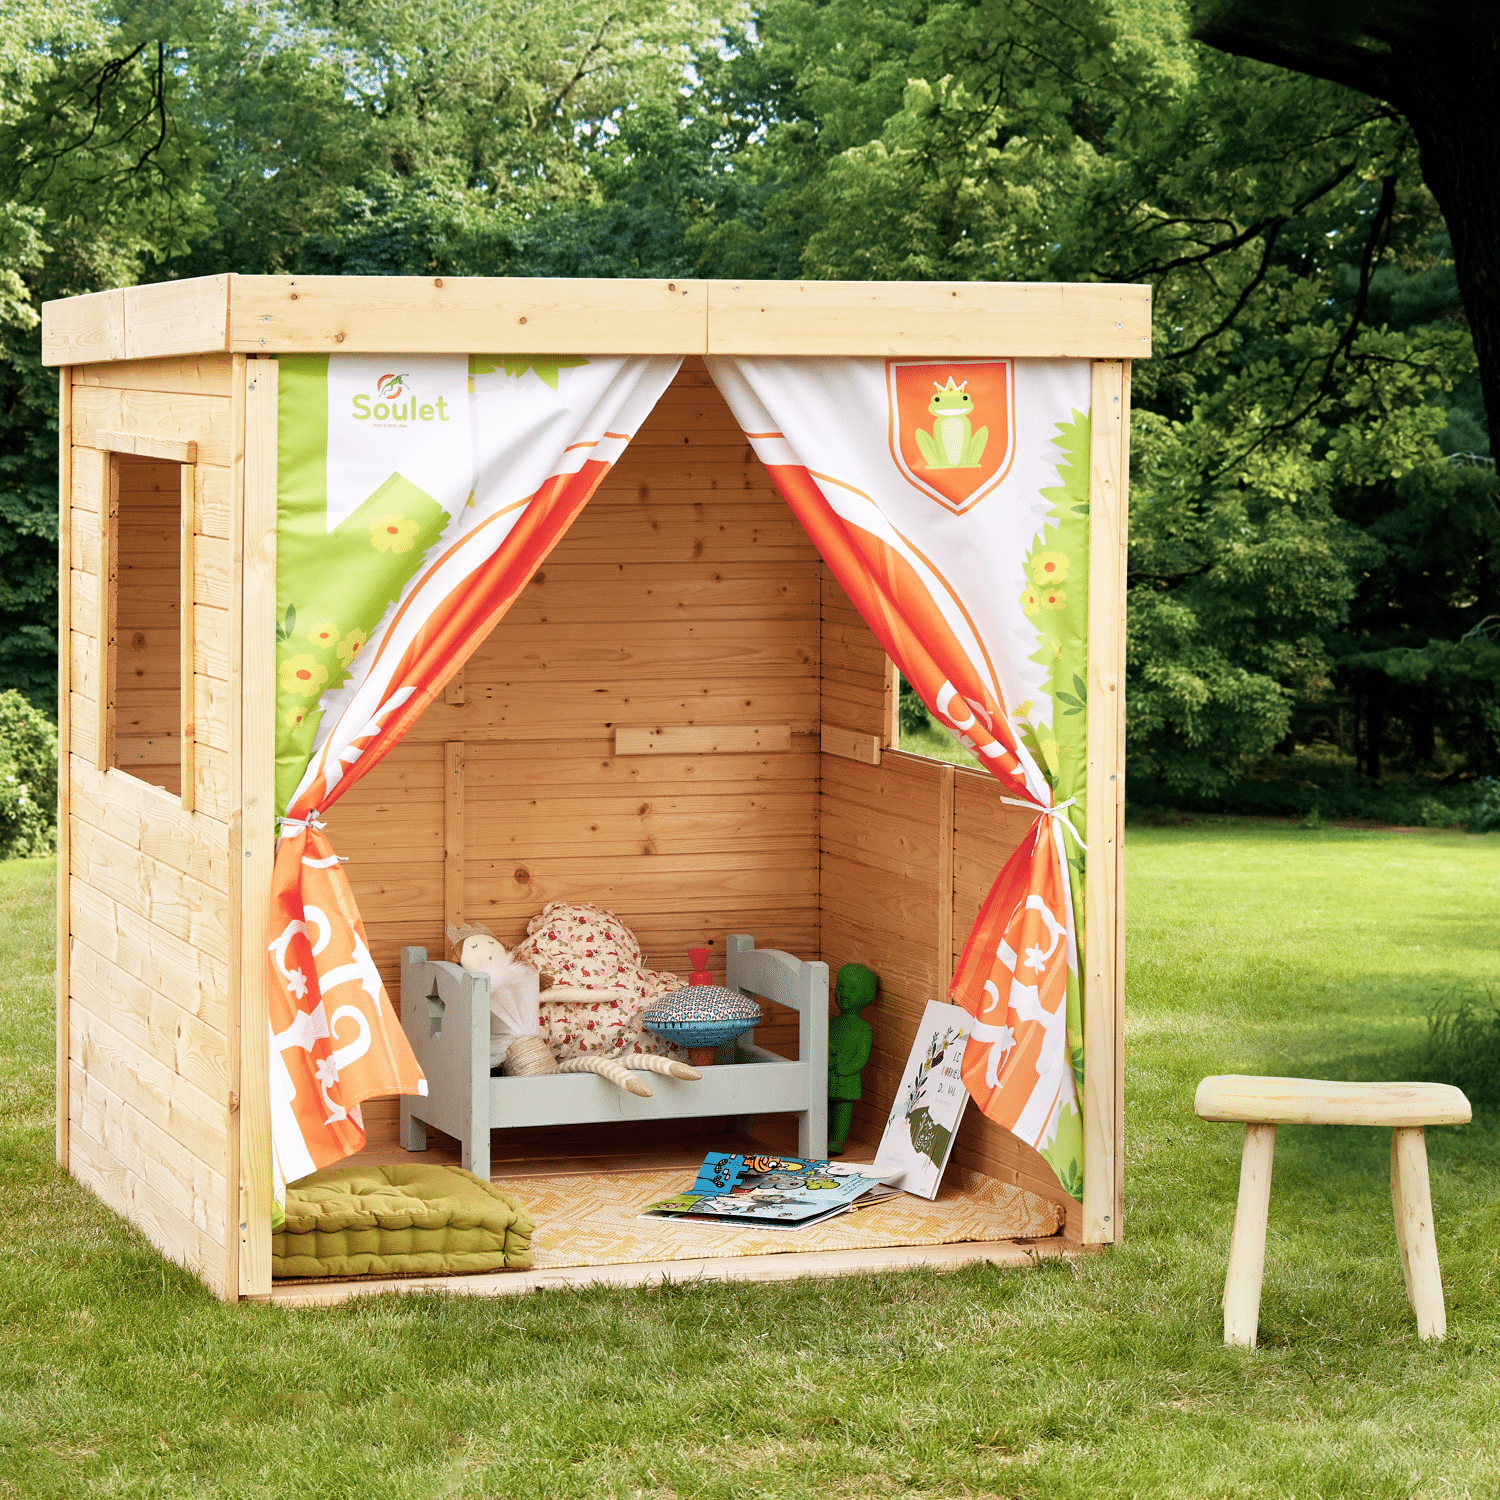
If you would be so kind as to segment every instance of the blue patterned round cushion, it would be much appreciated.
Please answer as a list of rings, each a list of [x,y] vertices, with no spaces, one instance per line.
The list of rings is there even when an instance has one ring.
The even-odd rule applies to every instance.
[[[761,1008],[753,999],[719,986],[688,986],[663,996],[640,1013],[640,1021],[644,1028],[681,1046],[692,1048],[715,1046],[730,1041],[759,1024],[762,1018]]]

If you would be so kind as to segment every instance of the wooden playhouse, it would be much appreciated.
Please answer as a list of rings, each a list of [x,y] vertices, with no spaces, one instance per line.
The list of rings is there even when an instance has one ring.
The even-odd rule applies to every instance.
[[[272,1187],[266,930],[277,842],[277,670],[278,365],[289,356],[511,356],[665,356],[682,362],[592,495],[503,617],[384,759],[325,814],[388,993],[397,995],[402,947],[443,954],[445,925],[479,918],[512,942],[547,901],[597,902],[624,917],[658,967],[686,970],[685,951],[711,938],[719,975],[728,932],[834,967],[858,959],[881,975],[875,1042],[852,1139],[877,1140],[923,1003],[944,996],[986,891],[1035,824],[990,774],[898,751],[896,668],[767,472],[752,434],[709,373],[723,359],[914,361],[1042,361],[1081,369],[1092,435],[1087,452],[1086,788],[1079,980],[1083,1041],[1081,1203],[1033,1147],[971,1107],[953,1159],[1065,1206],[1061,1247],[1118,1241],[1121,1219],[1123,623],[1130,360],[1150,354],[1150,294],[1144,286],[284,278],[229,275],[94,294],[46,305],[43,357],[60,370],[60,794],[57,1137],[59,1162],[223,1298],[269,1296]],[[370,1149],[396,1150],[396,1100],[365,1104]],[[796,1022],[768,1019],[761,1045],[795,1055]]]

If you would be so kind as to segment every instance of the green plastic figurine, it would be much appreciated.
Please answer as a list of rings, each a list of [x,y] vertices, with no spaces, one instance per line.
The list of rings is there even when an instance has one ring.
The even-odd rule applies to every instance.
[[[830,1106],[828,1151],[831,1156],[842,1154],[852,1121],[853,1103],[861,1098],[861,1072],[872,1054],[873,1029],[858,1013],[876,999],[878,979],[873,971],[859,963],[846,963],[836,972],[835,999],[839,1012],[829,1023],[829,1094]]]

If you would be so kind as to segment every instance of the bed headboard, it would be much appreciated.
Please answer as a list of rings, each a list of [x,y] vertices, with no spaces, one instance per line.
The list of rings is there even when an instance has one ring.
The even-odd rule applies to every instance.
[[[753,936],[731,933],[726,940],[726,986],[750,996],[759,996],[795,1009],[805,1021],[817,1012],[827,1015],[829,973],[826,963],[800,960],[780,949],[756,950]]]

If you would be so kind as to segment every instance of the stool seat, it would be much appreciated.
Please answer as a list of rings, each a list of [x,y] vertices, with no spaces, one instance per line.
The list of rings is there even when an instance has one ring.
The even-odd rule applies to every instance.
[[[1358,1083],[1278,1077],[1220,1075],[1204,1078],[1196,1091],[1194,1109],[1199,1118],[1245,1125],[1239,1193],[1223,1297],[1225,1343],[1253,1348],[1256,1343],[1276,1127],[1281,1124],[1337,1124],[1391,1127],[1391,1189],[1397,1241],[1407,1292],[1422,1340],[1444,1338],[1446,1319],[1434,1233],[1424,1132],[1426,1126],[1460,1124],[1472,1119],[1469,1101],[1457,1087],[1431,1083]]]
[[[1195,1093],[1194,1110],[1197,1117],[1213,1121],[1270,1124],[1335,1124],[1381,1126],[1390,1128],[1461,1124],[1471,1120],[1471,1105],[1461,1090],[1450,1085],[1421,1082],[1346,1082],[1248,1075],[1217,1075],[1204,1078]]]

